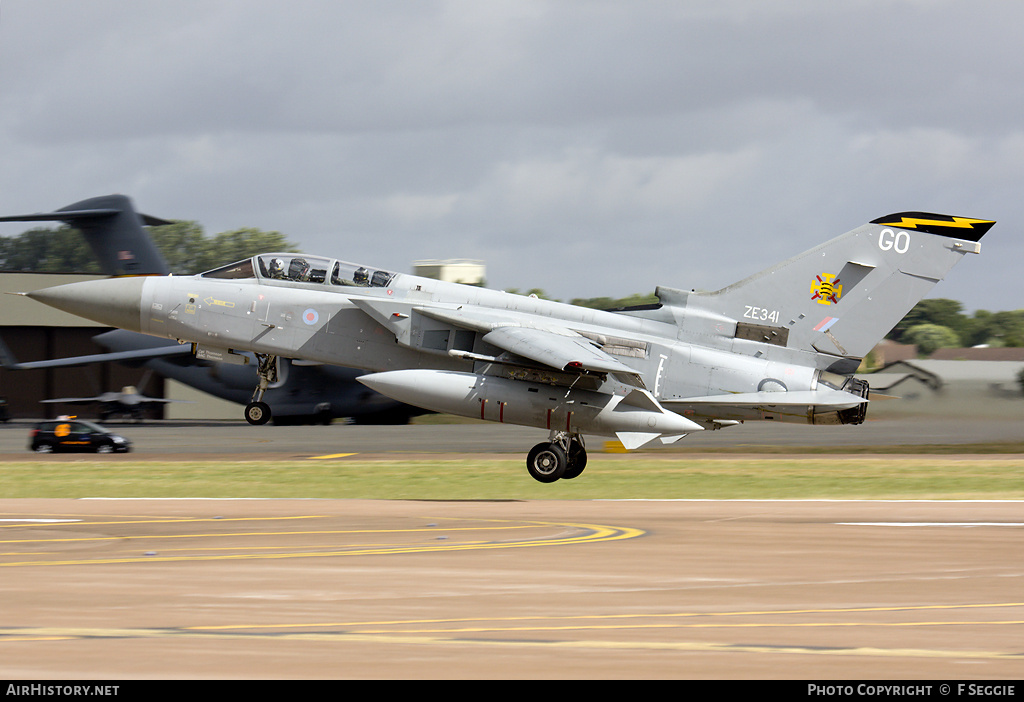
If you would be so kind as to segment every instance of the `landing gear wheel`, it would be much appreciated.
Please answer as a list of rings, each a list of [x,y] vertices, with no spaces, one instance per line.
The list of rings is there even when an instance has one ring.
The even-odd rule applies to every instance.
[[[584,446],[581,440],[577,439],[570,440],[567,456],[567,466],[565,471],[561,477],[564,479],[572,479],[578,477],[584,470],[587,464],[587,454]]]
[[[269,405],[263,402],[249,402],[245,409],[245,418],[247,422],[253,425],[260,425],[265,424],[271,419],[271,411]]]
[[[267,424],[271,417],[270,406],[262,401],[263,396],[267,388],[272,384],[277,382],[279,376],[276,356],[257,353],[258,366],[257,370],[258,384],[250,402],[246,406],[244,415],[248,423],[255,425]]]
[[[536,480],[543,483],[551,483],[556,481],[564,475],[568,464],[568,460],[565,451],[556,443],[542,443],[535,446],[530,452],[527,459],[528,472]]]

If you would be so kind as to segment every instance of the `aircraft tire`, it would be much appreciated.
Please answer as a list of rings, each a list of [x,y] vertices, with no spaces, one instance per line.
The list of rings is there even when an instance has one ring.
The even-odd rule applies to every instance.
[[[583,445],[578,440],[572,440],[569,444],[569,448],[567,456],[567,466],[565,471],[561,477],[563,479],[572,479],[578,477],[584,470],[587,464],[587,454]]]
[[[271,411],[269,405],[263,402],[250,402],[245,409],[245,418],[247,422],[253,425],[260,425],[265,424],[271,419]]]
[[[535,446],[528,455],[527,462],[527,469],[531,476],[536,480],[543,483],[551,483],[556,481],[564,475],[568,464],[568,460],[563,449],[557,443],[542,443]]]

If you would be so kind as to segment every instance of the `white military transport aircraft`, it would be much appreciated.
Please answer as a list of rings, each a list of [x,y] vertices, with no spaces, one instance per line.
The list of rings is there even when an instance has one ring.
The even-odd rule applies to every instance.
[[[109,279],[70,284],[27,293],[35,300],[104,324],[189,343],[201,359],[253,351],[259,360],[259,384],[244,414],[251,424],[266,422],[272,409],[262,402],[264,389],[274,381],[277,357],[366,369],[358,381],[394,399],[431,410],[546,429],[550,437],[529,451],[528,472],[542,483],[579,476],[586,464],[583,434],[615,436],[629,449],[653,442],[671,443],[694,431],[718,429],[754,419],[819,424],[859,424],[865,419],[868,384],[852,377],[862,358],[965,254],[980,253],[980,239],[995,222],[917,212],[885,216],[722,290],[708,294],[657,287],[658,304],[608,312],[392,272],[326,257],[282,253],[259,255],[199,275]]]

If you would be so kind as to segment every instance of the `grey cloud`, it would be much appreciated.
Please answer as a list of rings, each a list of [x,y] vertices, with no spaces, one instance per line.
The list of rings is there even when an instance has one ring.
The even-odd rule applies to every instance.
[[[6,163],[0,175],[0,211],[47,209],[106,192],[126,192],[151,214],[197,220],[213,231],[249,226],[280,230],[307,249],[404,269],[419,257],[483,257],[494,286],[541,287],[560,298],[647,292],[657,284],[717,288],[875,217],[901,210],[920,209],[1002,220],[986,238],[984,254],[965,263],[935,293],[994,310],[1024,307],[1024,290],[1011,266],[1024,252],[1016,232],[1023,218],[1024,134],[1017,117],[1024,109],[1017,54],[1024,7],[996,0],[967,3],[919,0],[646,2],[564,1],[360,2],[181,0],[172,2],[8,0],[0,11],[0,144]]]

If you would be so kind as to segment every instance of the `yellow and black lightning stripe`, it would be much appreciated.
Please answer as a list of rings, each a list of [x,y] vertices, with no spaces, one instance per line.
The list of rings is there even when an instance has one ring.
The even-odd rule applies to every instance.
[[[872,224],[894,227],[976,242],[994,225],[996,221],[951,216],[920,212],[905,212],[890,215],[871,221]]]

